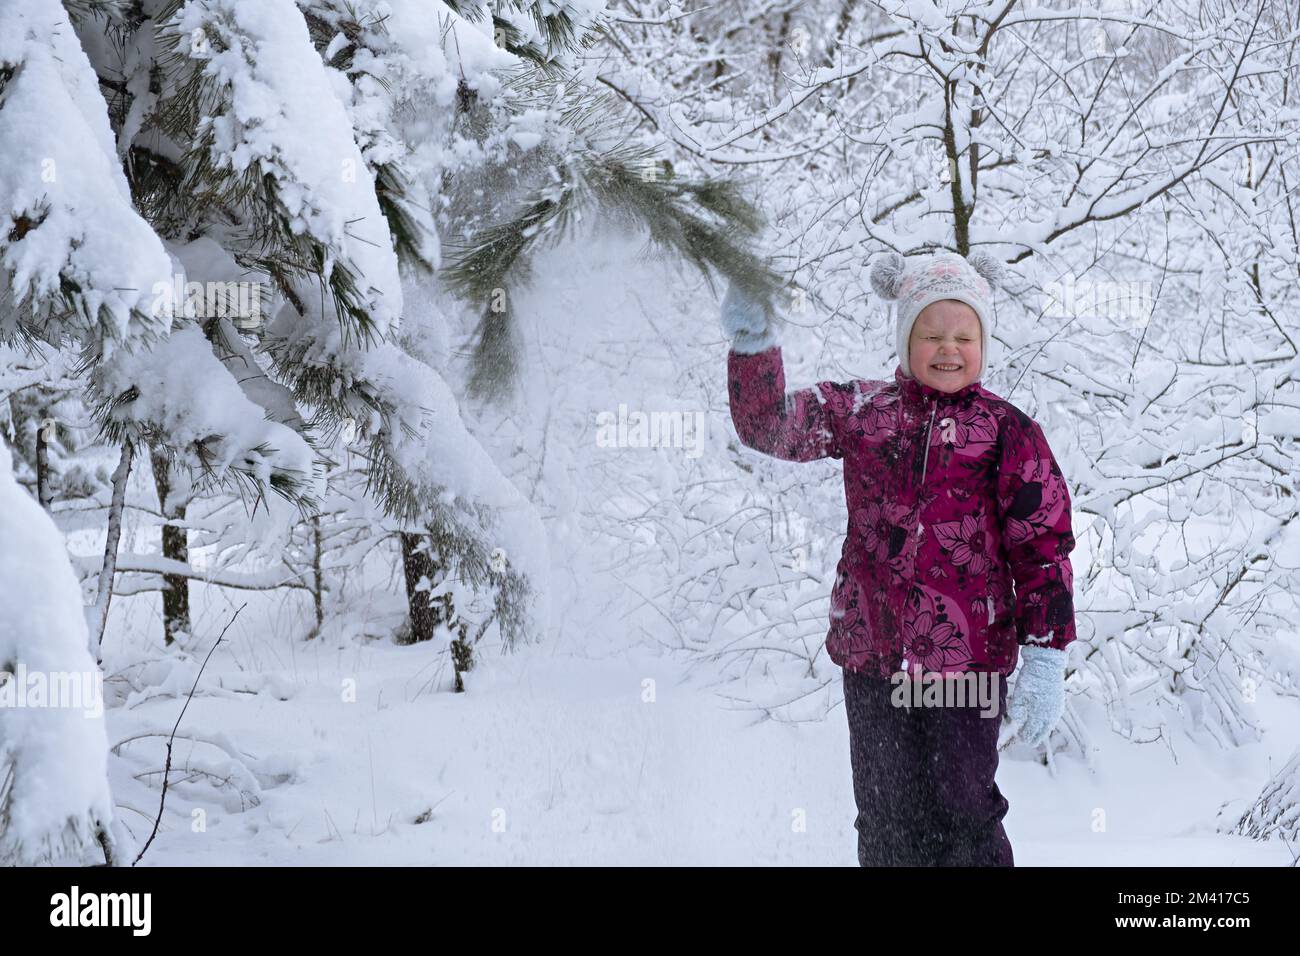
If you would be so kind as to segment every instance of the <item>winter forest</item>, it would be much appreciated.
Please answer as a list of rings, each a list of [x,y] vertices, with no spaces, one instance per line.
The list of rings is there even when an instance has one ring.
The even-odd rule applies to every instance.
[[[0,0],[0,734],[0,861],[7,865],[858,865],[854,784],[841,669],[826,653],[837,567],[850,530],[844,462],[783,460],[742,441],[733,422],[724,295],[741,289],[779,326],[785,387],[896,380],[895,316],[870,277],[878,257],[945,251],[996,260],[1001,277],[981,384],[1040,425],[1071,496],[1074,638],[1062,660],[1063,709],[1044,740],[1001,745],[997,774],[1018,866],[1296,866],[1300,825],[1300,8],[1289,0]]]

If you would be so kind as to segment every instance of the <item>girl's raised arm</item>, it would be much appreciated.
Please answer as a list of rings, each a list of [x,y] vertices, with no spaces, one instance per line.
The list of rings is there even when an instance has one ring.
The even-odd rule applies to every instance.
[[[827,401],[837,386],[830,382],[786,393],[781,348],[774,346],[755,354],[744,354],[733,349],[728,354],[728,391],[732,421],[742,442],[749,447],[788,461],[809,461],[828,457],[843,458],[837,438],[836,419]]]
[[[828,457],[843,458],[837,441],[834,416],[825,401],[836,394],[836,383],[826,382],[787,394],[776,319],[770,304],[752,299],[733,282],[721,305],[721,325],[732,345],[728,355],[728,392],[731,414],[737,433],[744,445],[788,461],[808,461]]]

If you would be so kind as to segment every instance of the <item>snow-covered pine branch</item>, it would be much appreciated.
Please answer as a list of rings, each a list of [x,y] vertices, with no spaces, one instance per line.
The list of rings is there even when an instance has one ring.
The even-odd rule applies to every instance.
[[[175,43],[177,86],[164,107],[173,135],[194,135],[184,163],[185,175],[173,201],[185,204],[191,216],[203,219],[224,213],[238,216],[243,257],[258,263],[285,291],[293,279],[311,276],[327,288],[344,338],[382,339],[401,319],[402,297],[397,260],[376,196],[373,179],[356,144],[351,123],[292,0],[274,0],[252,5],[231,0],[184,3],[165,25],[162,37]]]
[[[127,181],[117,161],[115,143],[94,71],[59,0],[14,0],[0,9],[0,142],[4,143],[5,161],[0,164],[0,206],[7,214],[0,240],[0,337],[41,338],[60,345],[66,336],[97,352],[112,343],[160,334],[166,331],[167,316],[153,307],[156,283],[170,281],[173,269],[158,235],[133,207]]]

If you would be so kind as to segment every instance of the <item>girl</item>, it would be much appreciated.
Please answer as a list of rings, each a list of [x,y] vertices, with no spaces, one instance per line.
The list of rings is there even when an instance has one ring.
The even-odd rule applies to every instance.
[[[1035,746],[1043,743],[1063,711],[1066,647],[1075,637],[1070,554],[1075,544],[1067,486],[1039,425],[1017,408],[980,385],[992,331],[992,295],[1002,269],[990,255],[961,256],[945,252],[923,257],[883,256],[871,270],[871,283],[882,299],[895,300],[898,362],[892,381],[825,382],[786,394],[775,315],[732,285],[723,303],[722,322],[730,341],[728,383],[731,414],[738,436],[747,446],[788,461],[842,458],[849,519],[831,598],[828,656],[842,668],[857,815],[860,865],[1013,865],[1013,853],[1001,822],[1009,805],[995,784],[1000,720],[986,718],[987,707],[895,707],[895,685],[928,672],[986,678],[997,684],[997,718],[1006,703],[1005,679],[1023,656],[1003,747],[1014,737]]]

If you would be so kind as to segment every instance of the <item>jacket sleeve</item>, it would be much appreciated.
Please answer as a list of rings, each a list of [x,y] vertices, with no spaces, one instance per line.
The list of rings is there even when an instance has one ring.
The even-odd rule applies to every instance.
[[[997,482],[997,504],[1003,544],[1015,587],[1014,617],[1018,643],[1063,649],[1076,638],[1073,598],[1073,576],[1070,555],[1076,544],[1072,529],[1071,499],[1064,477],[1039,425],[1014,407],[1002,419]]]
[[[837,416],[829,403],[846,387],[830,382],[786,393],[781,348],[776,346],[752,355],[730,351],[728,355],[728,389],[731,417],[740,440],[747,446],[784,460],[802,462],[829,457],[838,459],[843,457],[839,444]]]

